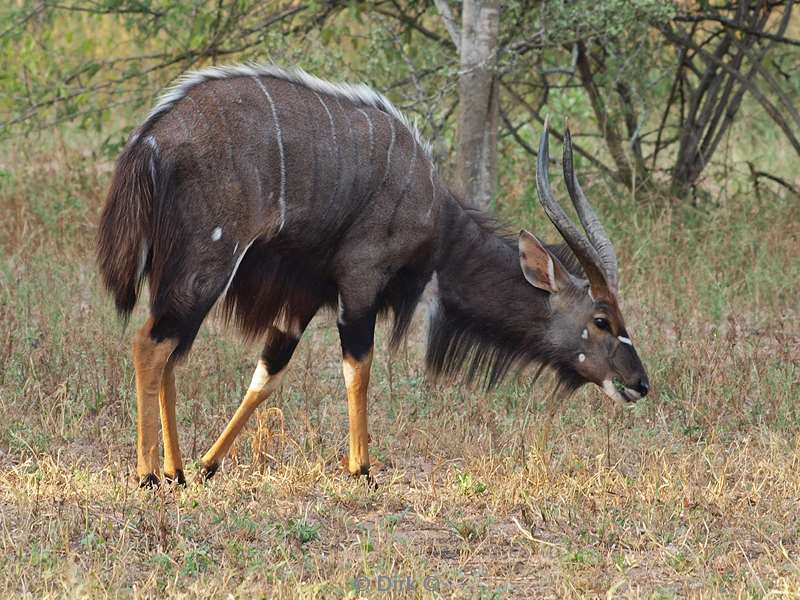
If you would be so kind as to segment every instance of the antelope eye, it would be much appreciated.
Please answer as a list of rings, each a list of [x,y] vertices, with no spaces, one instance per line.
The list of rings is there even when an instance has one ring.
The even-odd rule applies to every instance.
[[[602,330],[606,331],[610,331],[610,325],[609,321],[605,318],[601,317],[595,317],[594,322],[595,326]]]

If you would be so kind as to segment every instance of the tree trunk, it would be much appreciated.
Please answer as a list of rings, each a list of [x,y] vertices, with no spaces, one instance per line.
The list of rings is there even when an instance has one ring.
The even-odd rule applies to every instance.
[[[496,75],[496,66],[499,20],[498,0],[464,0],[462,8],[462,24],[460,46],[461,73],[459,83],[459,103],[458,156],[457,171],[466,200],[476,206],[486,209],[491,206],[496,189],[497,171],[498,83]]]

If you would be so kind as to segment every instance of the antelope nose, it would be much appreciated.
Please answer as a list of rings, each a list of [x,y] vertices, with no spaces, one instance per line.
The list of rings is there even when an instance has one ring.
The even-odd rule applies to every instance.
[[[647,395],[649,391],[649,384],[647,380],[640,380],[635,389],[639,394],[643,397]]]

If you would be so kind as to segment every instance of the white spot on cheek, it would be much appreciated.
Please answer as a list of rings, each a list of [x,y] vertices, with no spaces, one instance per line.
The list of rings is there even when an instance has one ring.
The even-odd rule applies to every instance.
[[[588,339],[588,331],[589,330],[585,329],[582,331],[581,338],[584,339]]]
[[[586,359],[586,358],[585,354],[581,353],[578,355],[578,359],[580,363],[584,362]]]
[[[221,239],[222,235],[222,230],[220,227],[216,227],[212,232],[211,237],[212,241],[217,241]]]
[[[624,344],[631,345],[632,347],[632,342],[629,338],[622,336],[618,336],[618,340],[622,343]]]

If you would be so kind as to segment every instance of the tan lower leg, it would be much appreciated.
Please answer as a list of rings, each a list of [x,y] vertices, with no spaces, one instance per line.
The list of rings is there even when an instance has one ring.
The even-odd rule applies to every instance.
[[[349,449],[348,470],[352,475],[368,474],[369,468],[367,410],[367,391],[369,383],[372,358],[372,351],[360,362],[346,355],[343,361],[343,372],[347,391],[349,424]]]
[[[164,472],[167,477],[175,478],[182,470],[182,460],[179,445],[176,417],[176,389],[174,373],[174,366],[172,361],[168,361],[163,374],[159,397],[162,430],[164,446]]]
[[[137,408],[137,471],[140,478],[144,479],[151,475],[157,476],[159,472],[158,426],[159,422],[159,397],[164,369],[177,344],[176,340],[164,340],[158,343],[151,337],[152,319],[148,320],[134,337],[133,354],[136,376]]]
[[[227,454],[236,438],[249,418],[259,405],[277,389],[283,374],[283,371],[270,376],[263,361],[259,361],[249,388],[238,408],[221,435],[201,460],[206,469],[215,469]]]

